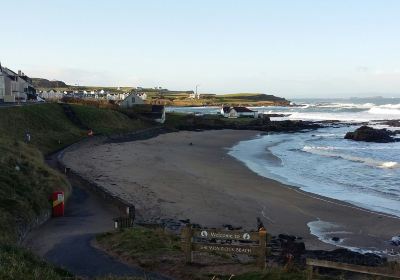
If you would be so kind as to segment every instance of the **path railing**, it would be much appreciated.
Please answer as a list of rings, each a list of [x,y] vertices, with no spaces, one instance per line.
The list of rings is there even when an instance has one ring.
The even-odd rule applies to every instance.
[[[308,258],[306,261],[308,268],[307,279],[313,279],[313,267],[319,267],[328,268],[346,271],[364,274],[371,275],[379,277],[386,277],[400,279],[400,269],[397,269],[389,267],[371,267],[351,264],[335,262],[323,260],[311,259]]]

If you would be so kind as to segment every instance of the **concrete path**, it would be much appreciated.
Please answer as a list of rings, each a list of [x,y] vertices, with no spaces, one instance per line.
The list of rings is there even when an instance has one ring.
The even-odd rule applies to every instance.
[[[70,179],[73,189],[72,193],[66,204],[65,217],[53,218],[31,232],[25,240],[23,245],[29,248],[35,253],[50,262],[66,269],[76,275],[90,277],[110,275],[123,276],[144,276],[144,271],[140,268],[127,265],[118,261],[101,251],[91,246],[91,242],[94,238],[96,234],[113,230],[113,218],[118,216],[118,211],[112,206],[104,202],[101,198],[79,186],[79,182],[74,181]],[[169,279],[160,275],[153,273],[147,273],[148,279]]]

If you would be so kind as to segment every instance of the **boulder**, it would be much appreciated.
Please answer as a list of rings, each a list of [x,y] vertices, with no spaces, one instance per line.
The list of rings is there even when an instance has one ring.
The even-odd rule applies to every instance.
[[[361,127],[357,129],[353,132],[347,132],[344,138],[356,141],[374,142],[381,143],[386,143],[393,142],[396,140],[391,136],[395,134],[396,133],[394,133],[385,129],[375,129],[371,127],[367,126],[361,126]]]

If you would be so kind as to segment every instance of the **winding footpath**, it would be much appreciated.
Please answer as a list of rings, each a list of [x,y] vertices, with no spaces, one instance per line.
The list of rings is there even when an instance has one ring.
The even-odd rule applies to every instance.
[[[113,206],[105,202],[102,198],[97,195],[92,193],[81,186],[79,181],[70,177],[69,180],[73,187],[71,195],[66,203],[65,216],[57,218],[52,218],[28,234],[23,244],[33,252],[51,263],[64,268],[76,275],[87,277],[91,277],[111,275],[120,276],[146,276],[146,279],[170,279],[161,275],[154,273],[149,273],[138,267],[130,266],[115,259],[103,252],[93,247],[91,243],[97,234],[113,230],[113,218],[119,216],[119,211]],[[54,168],[57,163],[57,153],[48,160],[48,164]]]

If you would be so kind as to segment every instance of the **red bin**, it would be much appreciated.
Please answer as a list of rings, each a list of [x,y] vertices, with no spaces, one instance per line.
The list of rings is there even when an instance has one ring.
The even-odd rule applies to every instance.
[[[52,193],[52,215],[53,217],[57,217],[64,216],[64,192],[62,191],[57,191]]]

